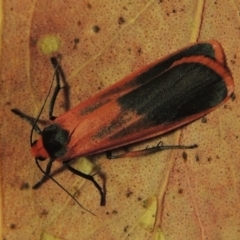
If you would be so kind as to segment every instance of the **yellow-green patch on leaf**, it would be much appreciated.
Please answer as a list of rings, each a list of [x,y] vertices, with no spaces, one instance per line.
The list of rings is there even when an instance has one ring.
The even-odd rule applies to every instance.
[[[139,222],[139,225],[143,228],[148,231],[152,231],[154,227],[156,213],[157,211],[157,200],[155,196],[153,196],[144,201],[144,207],[146,207],[146,211],[142,217]]]
[[[57,51],[61,46],[61,40],[55,35],[47,35],[43,37],[38,41],[38,46],[41,52],[45,55],[53,53]]]

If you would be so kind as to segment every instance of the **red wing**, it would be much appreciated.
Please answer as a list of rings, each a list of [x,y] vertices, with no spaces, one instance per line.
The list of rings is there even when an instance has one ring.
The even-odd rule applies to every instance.
[[[152,70],[156,65],[152,65],[141,74],[128,77],[108,88],[94,97],[81,104],[55,120],[61,127],[70,131],[70,139],[67,153],[62,160],[84,155],[90,155],[99,152],[105,151],[153,137],[170,131],[201,117],[212,111],[221,104],[225,102],[233,91],[233,80],[227,68],[220,63],[210,58],[201,56],[183,57],[178,61],[172,62],[171,66],[163,71],[155,71],[154,75]],[[144,74],[147,79],[141,79]]]
[[[168,69],[175,62],[185,57],[198,56],[202,56],[209,57],[215,60],[225,66],[226,64],[223,50],[220,44],[215,40],[211,40],[207,42],[203,42],[195,43],[173,53],[154,62],[150,64],[145,66],[131,74],[107,88],[101,91],[94,96],[78,105],[58,118],[66,118],[71,117],[75,114],[77,119],[80,112],[80,116],[84,116],[87,115],[108,102],[113,101],[117,99],[123,95],[145,84],[155,78],[155,76],[160,74]]]

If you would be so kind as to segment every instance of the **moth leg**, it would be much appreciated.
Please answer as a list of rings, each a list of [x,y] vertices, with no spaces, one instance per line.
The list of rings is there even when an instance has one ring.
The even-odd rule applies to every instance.
[[[63,80],[64,78],[63,82],[65,82],[65,78],[65,77],[59,62],[56,57],[52,57],[51,60],[51,62],[55,70],[56,82],[55,88],[50,101],[49,108],[49,119],[52,120],[56,119],[55,115],[54,117],[53,115],[53,111],[55,103],[57,97],[59,92],[63,87],[60,86],[60,76]]]
[[[136,157],[145,155],[157,152],[159,151],[177,149],[191,149],[196,148],[199,146],[196,144],[187,146],[183,145],[168,145],[164,146],[162,142],[159,142],[156,146],[149,148],[133,151],[128,152],[124,153],[122,153],[114,155],[113,156],[112,151],[108,151],[107,150],[106,155],[108,159],[113,159],[129,157]]]
[[[96,216],[96,215],[87,209],[77,201],[77,199],[66,189],[59,183],[50,175],[51,173],[52,164],[54,161],[54,159],[50,159],[48,163],[45,171],[42,169],[39,163],[39,161],[43,161],[43,159],[37,159],[36,157],[36,163],[41,172],[44,173],[44,174],[41,180],[33,186],[33,189],[36,189],[40,187],[42,183],[48,179],[49,177],[52,180],[64,191],[82,208],[93,215]]]
[[[100,206],[105,206],[106,202],[105,194],[102,188],[101,187],[96,181],[92,175],[89,175],[82,172],[78,170],[77,170],[69,165],[68,162],[63,162],[64,166],[66,166],[67,169],[73,173],[92,182],[99,192],[100,194],[101,199],[100,200]]]
[[[49,118],[50,120],[54,120],[56,118],[53,114],[54,105],[58,94],[61,89],[67,85],[65,78],[65,76],[61,67],[58,62],[57,58],[51,58],[51,62],[56,72],[56,85],[50,101],[49,108]],[[19,110],[17,109],[11,109],[12,112],[25,120],[30,123],[30,124],[38,134],[41,134],[41,131],[39,127],[36,123],[38,120],[36,122],[36,118],[31,117],[25,114]],[[60,76],[65,85],[62,88],[60,85]]]
[[[39,134],[41,134],[41,130],[37,124],[36,123],[36,118],[31,117],[25,114],[19,110],[17,109],[11,109],[12,112],[23,119],[30,123],[31,126],[35,128],[33,129]]]
[[[32,188],[35,189],[39,188],[44,182],[48,179],[51,172],[52,164],[54,161],[53,159],[49,159],[49,161],[46,167],[45,173],[42,177]],[[37,164],[38,166],[38,160],[40,159],[36,159]]]

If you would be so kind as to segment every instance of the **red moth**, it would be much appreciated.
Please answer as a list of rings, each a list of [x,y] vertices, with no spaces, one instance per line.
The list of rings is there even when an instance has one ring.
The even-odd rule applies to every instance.
[[[89,155],[106,151],[108,158],[111,158],[140,155],[166,149],[181,148],[193,148],[197,146],[167,146],[159,145],[155,147],[127,153],[119,156],[112,156],[110,150],[137,142],[163,134],[195,120],[209,113],[228,100],[234,89],[234,84],[231,74],[226,65],[223,49],[217,41],[212,40],[207,42],[197,43],[188,46],[155,62],[145,66],[87,100],[83,102],[57,118],[52,118],[52,107],[50,113],[52,123],[41,131],[36,124],[40,114],[36,121],[17,110],[12,108],[13,112],[31,122],[33,129],[40,133],[39,139],[31,143],[31,150],[39,167],[39,161],[50,158],[45,174],[50,177],[52,161],[61,161],[72,172],[91,181],[99,191],[101,198],[100,205],[105,205],[105,194],[103,190],[91,175],[84,174],[70,166],[69,162],[76,157]],[[52,98],[52,104],[55,100],[60,89],[59,80],[62,75],[62,71],[56,58],[51,58],[56,70],[57,85]],[[36,186],[41,184],[42,180]]]

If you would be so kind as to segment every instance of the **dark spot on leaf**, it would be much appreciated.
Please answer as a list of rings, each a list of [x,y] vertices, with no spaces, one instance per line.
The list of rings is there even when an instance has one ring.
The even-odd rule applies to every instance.
[[[12,223],[11,223],[9,227],[11,228],[9,229],[16,229],[16,224]]]
[[[195,158],[198,163],[200,160],[199,156],[197,155],[196,154]]]
[[[207,162],[209,162],[213,161],[212,160],[211,156],[210,158],[209,156],[207,160],[209,161]]]
[[[117,215],[116,214],[118,213],[117,210],[113,210],[112,213],[113,214]]]
[[[129,227],[128,225],[124,227],[124,232],[127,232]]]
[[[92,27],[93,32],[98,33],[100,31],[100,27],[96,25]]]
[[[182,156],[185,162],[186,160],[187,162],[187,153],[184,151],[182,154]]]
[[[130,197],[133,193],[129,188],[126,193],[126,197]]]
[[[121,25],[125,23],[125,19],[123,17],[119,17],[118,20],[118,24]]]
[[[180,194],[184,193],[183,192],[183,189],[179,189],[178,192]]]
[[[48,215],[48,211],[45,209],[44,208],[40,214],[40,217],[47,216]]]
[[[74,41],[75,44],[79,43],[80,39],[79,41],[79,38],[75,38]]]
[[[77,48],[77,44],[81,41],[80,40],[79,38],[75,38],[74,41],[74,45],[73,49],[76,49]]]
[[[24,184],[23,182],[20,188],[20,190],[24,190],[29,189],[30,185],[29,187],[29,183],[25,182]]]

